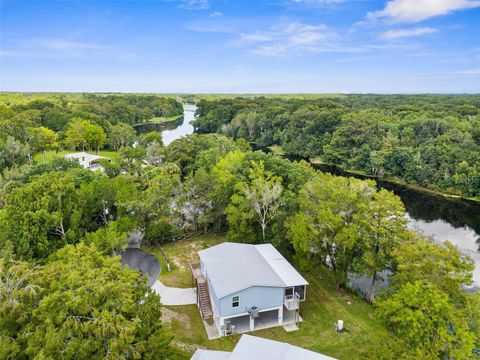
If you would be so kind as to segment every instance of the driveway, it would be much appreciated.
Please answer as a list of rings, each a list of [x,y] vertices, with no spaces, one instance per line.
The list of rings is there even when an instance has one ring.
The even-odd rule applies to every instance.
[[[121,263],[128,266],[131,269],[136,269],[141,271],[144,275],[148,277],[148,286],[153,286],[160,272],[160,265],[158,259],[154,256],[145,252],[138,248],[127,248],[123,253],[121,259]]]
[[[185,305],[196,304],[197,300],[196,288],[179,288],[167,287],[157,280],[153,285],[152,288],[153,291],[160,296],[162,305]]]

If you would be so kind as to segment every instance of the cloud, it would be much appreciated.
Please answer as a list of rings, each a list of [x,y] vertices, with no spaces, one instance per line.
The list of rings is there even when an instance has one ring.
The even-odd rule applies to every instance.
[[[473,69],[469,69],[457,71],[456,74],[465,75],[467,75],[480,76],[480,68],[477,68]]]
[[[190,10],[204,10],[209,9],[210,5],[208,0],[182,0],[180,6],[182,8]]]
[[[432,17],[444,15],[457,10],[480,7],[480,0],[389,0],[383,10],[367,13],[367,20],[384,19],[388,19],[394,22],[400,22],[413,23],[422,21]]]
[[[210,17],[219,17],[223,16],[223,13],[218,11],[213,11],[215,12],[210,13]]]
[[[271,56],[285,56],[291,53],[296,53],[308,51],[310,52],[315,51],[320,44],[336,36],[332,32],[328,31],[327,26],[323,24],[315,25],[293,22],[273,27],[269,30],[241,34],[239,39],[235,43],[236,46],[243,47],[249,47],[253,53]]]
[[[23,42],[30,47],[34,47],[41,48],[49,50],[57,51],[61,51],[93,49],[100,49],[104,47],[97,44],[68,40],[59,38],[36,38]]]
[[[117,58],[126,59],[133,56],[127,52],[122,52],[120,56],[118,50],[109,45],[80,41],[62,38],[33,38],[31,39],[24,39],[18,40],[12,43],[12,48],[1,52],[1,57],[36,58],[91,58],[97,56],[113,56]]]
[[[412,37],[435,33],[439,30],[435,28],[425,27],[416,27],[418,28],[404,29],[396,29],[388,30],[384,32],[380,35],[380,38],[388,40],[396,39],[408,37]]]
[[[319,6],[326,5],[333,5],[345,2],[347,0],[293,0],[293,2],[298,4],[313,5],[321,5]]]

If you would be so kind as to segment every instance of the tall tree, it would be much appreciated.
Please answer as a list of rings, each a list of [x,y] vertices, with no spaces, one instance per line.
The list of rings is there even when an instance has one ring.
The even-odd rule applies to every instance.
[[[140,274],[121,265],[117,258],[103,256],[95,247],[81,244],[77,246],[68,246],[56,252],[44,266],[33,268],[24,263],[5,269],[0,269],[0,340],[0,358],[30,359],[41,353],[45,358],[66,359],[175,359],[174,351],[168,346],[171,338],[162,327],[160,320],[161,314],[161,306],[159,297],[151,292],[144,281],[140,281]]]
[[[46,151],[55,149],[58,145],[57,141],[57,136],[55,132],[45,127],[32,128],[31,132],[32,138],[31,145],[34,151],[41,151],[43,155],[43,164],[46,161],[45,156]]]
[[[73,174],[62,172],[49,172],[34,178],[31,182],[13,189],[5,198],[6,226],[16,254],[25,257],[44,257],[68,243],[78,241],[82,210],[79,205]]]
[[[109,137],[109,141],[111,145],[113,145],[114,149],[117,150],[123,146],[131,146],[136,139],[136,134],[135,130],[131,125],[123,123],[119,123],[114,125],[110,128]]]
[[[329,174],[318,174],[315,178],[304,185],[298,197],[299,211],[287,220],[288,235],[296,251],[296,257],[300,264],[307,267],[316,264],[324,265],[328,263],[334,275],[335,282],[338,287],[344,287],[348,279],[348,274],[353,268],[353,262],[358,255],[359,229],[358,213],[365,203],[369,205],[371,194],[375,192],[374,181],[363,181],[352,178],[337,177]]]
[[[358,226],[357,230],[359,237],[359,248],[362,255],[356,258],[354,269],[357,274],[365,274],[371,276],[371,285],[368,294],[368,301],[374,302],[376,294],[376,288],[378,280],[379,272],[388,268],[393,263],[393,251],[407,239],[408,235],[408,231],[406,225],[407,221],[403,204],[399,198],[391,192],[384,189],[372,193],[370,201],[362,203],[357,214],[355,216]]]
[[[435,285],[424,284],[420,281],[413,283],[407,283],[390,297],[378,304],[378,315],[384,319],[393,332],[405,341],[413,348],[420,348],[424,352],[430,353],[437,358],[460,359],[467,359],[472,358],[472,352],[474,348],[476,339],[475,333],[470,330],[468,320],[462,310],[456,308],[449,300],[448,295],[439,290]]]

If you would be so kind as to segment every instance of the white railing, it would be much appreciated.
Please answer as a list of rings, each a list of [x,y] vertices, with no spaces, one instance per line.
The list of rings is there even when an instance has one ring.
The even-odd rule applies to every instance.
[[[300,297],[296,292],[294,295],[286,295],[284,298],[284,305],[287,309],[288,310],[295,310],[299,309]]]

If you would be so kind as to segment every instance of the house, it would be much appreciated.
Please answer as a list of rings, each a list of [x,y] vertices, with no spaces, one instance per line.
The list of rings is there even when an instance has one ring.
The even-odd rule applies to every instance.
[[[96,170],[103,170],[102,166],[97,163],[101,159],[109,159],[106,157],[89,154],[85,152],[80,152],[78,153],[72,153],[64,155],[64,158],[69,159],[75,159],[79,161],[80,165],[84,167],[85,169]]]
[[[250,331],[283,325],[287,331],[298,329],[300,303],[305,300],[307,282],[281,254],[270,244],[255,245],[226,242],[197,252],[201,261],[191,265],[192,271],[197,287],[197,302],[204,320],[213,320],[213,326],[219,336]]]
[[[334,358],[282,342],[270,340],[262,338],[244,334],[240,339],[232,352],[206,350],[198,349],[190,360],[251,360],[255,359],[262,360],[335,360]]]

